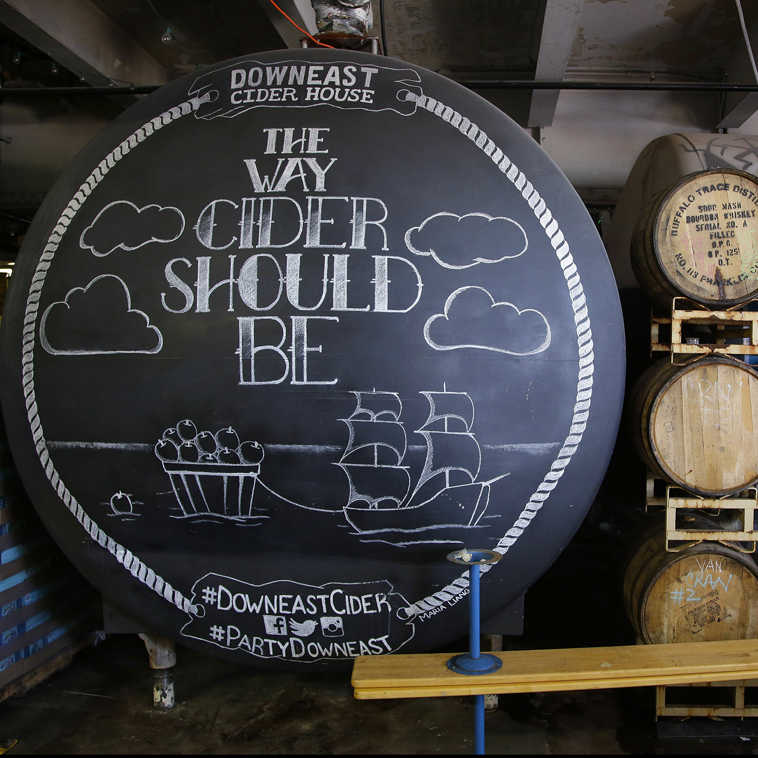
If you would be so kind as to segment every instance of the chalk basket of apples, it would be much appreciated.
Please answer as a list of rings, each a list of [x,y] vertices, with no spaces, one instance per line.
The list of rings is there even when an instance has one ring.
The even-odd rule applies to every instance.
[[[264,452],[262,445],[256,441],[241,441],[236,430],[230,426],[214,432],[198,429],[193,421],[186,419],[165,430],[155,446],[155,453],[170,478],[173,489],[184,515],[200,513],[215,513],[220,515],[241,517],[253,515],[253,498]]]

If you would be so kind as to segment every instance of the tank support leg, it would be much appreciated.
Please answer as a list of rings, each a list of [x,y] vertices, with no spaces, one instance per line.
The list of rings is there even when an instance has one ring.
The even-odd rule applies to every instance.
[[[143,633],[139,633],[139,637],[143,640],[149,657],[149,665],[153,672],[153,707],[159,710],[171,710],[175,704],[174,682],[172,670],[176,663],[176,655],[173,641],[169,639],[150,635]]]

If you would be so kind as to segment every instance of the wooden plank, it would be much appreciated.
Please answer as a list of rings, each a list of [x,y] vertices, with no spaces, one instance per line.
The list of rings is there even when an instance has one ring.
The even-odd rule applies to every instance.
[[[734,676],[728,672],[713,675],[699,674],[673,675],[663,677],[655,676],[622,677],[605,679],[580,679],[568,681],[546,682],[529,681],[494,684],[486,677],[467,677],[467,681],[455,686],[391,687],[374,688],[370,687],[355,687],[354,695],[355,699],[398,699],[436,697],[457,697],[486,694],[496,694],[500,695],[524,693],[578,691],[602,689],[613,689],[633,687],[652,687],[662,684],[666,686],[715,682]]]
[[[503,667],[494,673],[473,677],[456,674],[445,666],[452,654],[414,654],[358,657],[354,663],[352,681],[356,699],[427,697],[593,689],[711,682],[754,677],[758,675],[758,639],[709,642],[501,652],[495,653],[503,662]]]
[[[705,683],[694,686],[690,685],[668,687],[664,686],[656,686],[656,716],[685,718],[686,717],[737,717],[741,718],[758,716],[758,708],[755,704],[746,705],[745,688],[755,686],[754,680],[746,681]],[[733,705],[714,704],[714,688],[722,695],[732,688]],[[681,701],[682,693],[686,693],[687,703]],[[679,702],[669,703],[669,695],[672,700],[679,700]]]

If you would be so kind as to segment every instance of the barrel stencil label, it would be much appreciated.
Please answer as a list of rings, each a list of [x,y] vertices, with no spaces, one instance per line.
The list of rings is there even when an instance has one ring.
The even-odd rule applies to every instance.
[[[593,427],[590,416],[595,374],[609,372],[598,402],[618,422],[623,369],[617,301],[610,303],[612,341],[604,338],[600,365],[590,325],[590,305],[571,246],[572,229],[559,223],[545,197],[479,124],[432,96],[449,83],[421,72],[374,65],[376,59],[360,54],[332,63],[323,51],[303,51],[301,60],[239,60],[164,94],[179,103],[143,122],[101,157],[85,156],[92,169],[73,196],[64,197],[52,231],[41,229],[41,252],[26,288],[18,353],[28,442],[55,497],[120,568],[104,581],[118,585],[120,576],[193,618],[182,634],[235,656],[303,662],[345,657],[300,650],[297,641],[280,654],[261,648],[263,617],[282,613],[250,613],[246,627],[220,618],[211,637],[208,615],[237,612],[225,606],[271,582],[315,587],[344,584],[345,566],[370,585],[383,561],[404,632],[381,641],[364,611],[351,617],[349,655],[386,652],[452,635],[439,616],[460,614],[467,576],[444,564],[444,551],[475,542],[506,554],[520,539],[551,497],[570,530],[581,513],[568,515],[564,503],[590,505],[575,482],[587,478],[597,487],[609,454],[607,420]],[[328,98],[303,105],[309,87],[354,86],[377,91],[354,108]],[[195,577],[237,577],[215,585],[216,605],[171,554],[191,551]],[[234,95],[295,81],[295,101],[281,105],[271,95]],[[428,144],[450,144],[430,193]],[[466,196],[457,187],[460,165],[469,166],[479,180]],[[301,563],[286,577],[275,551],[295,552]],[[75,392],[89,409],[86,414],[56,399]],[[176,616],[154,611],[155,622],[178,633]],[[381,171],[364,171],[370,149],[384,156]],[[417,573],[407,566],[428,566],[430,551],[439,556],[440,568]],[[574,482],[561,494],[561,481],[576,459]],[[586,432],[603,454],[582,453]],[[315,617],[294,620],[299,631],[316,623]],[[477,121],[494,117],[476,102]],[[552,539],[551,530],[534,533],[536,542]],[[149,183],[134,179],[157,166]],[[403,126],[405,144],[390,135]]]
[[[294,660],[306,663],[326,659],[348,659],[361,655],[375,655],[396,652],[412,639],[415,626],[407,620],[401,621],[402,611],[408,604],[387,580],[365,583],[333,583],[315,586],[284,580],[255,585],[216,574],[207,574],[194,584],[192,590],[197,613],[182,629],[182,635],[229,650],[242,651],[259,658]]]
[[[758,286],[758,249],[756,241],[756,211],[758,207],[758,185],[753,177],[736,172],[710,171],[695,175],[679,183],[662,204],[654,231],[658,259],[664,273],[685,295],[693,294],[698,298],[730,301],[751,294]]]

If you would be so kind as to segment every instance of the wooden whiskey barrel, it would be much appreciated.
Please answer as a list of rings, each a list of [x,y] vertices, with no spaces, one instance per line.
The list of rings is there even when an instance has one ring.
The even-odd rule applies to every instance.
[[[673,296],[681,295],[711,307],[729,306],[749,300],[758,294],[758,180],[751,174],[730,168],[697,172],[684,177],[668,190],[654,196],[641,216],[631,246],[632,266],[641,285],[656,302],[668,307]]]
[[[632,395],[630,416],[635,444],[644,462],[658,475],[696,494],[716,497],[739,491],[754,483],[758,476],[758,373],[745,363],[725,357],[709,357],[684,365],[672,365],[666,358],[652,365],[638,380]]]
[[[627,565],[624,577],[623,593],[626,612],[640,642],[651,643],[695,642],[752,638],[758,635],[758,567],[751,557],[731,547],[717,543],[703,542],[679,552],[665,552],[664,530],[660,528],[643,540]]]

